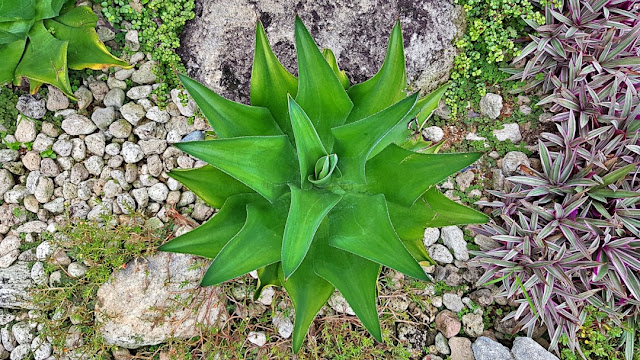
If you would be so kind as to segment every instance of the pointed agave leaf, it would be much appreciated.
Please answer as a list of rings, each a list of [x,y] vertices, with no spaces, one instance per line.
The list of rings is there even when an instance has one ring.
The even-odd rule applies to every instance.
[[[280,262],[276,262],[278,263],[271,264],[257,270],[258,276],[258,284],[255,291],[254,296],[254,301],[258,300],[261,294],[264,289],[270,286],[281,286],[282,284],[279,276],[281,264]]]
[[[332,247],[318,239],[320,251],[320,255],[315,262],[314,268],[316,273],[336,287],[345,298],[365,327],[378,341],[382,341],[381,330],[376,306],[377,290],[377,283],[381,265],[346,251]]]
[[[251,203],[246,206],[247,213],[246,222],[240,231],[221,249],[202,279],[202,286],[216,285],[262,267],[278,262],[280,258],[281,248],[289,197],[287,196],[279,199],[274,204],[262,203]]]
[[[423,270],[416,260],[410,254],[396,233],[390,221],[386,201],[383,195],[359,195],[349,194],[344,196],[342,200],[329,215],[331,230],[329,245],[358,255],[399,271],[416,278],[428,280]]]
[[[73,98],[73,93],[70,86],[67,69],[67,56],[68,42],[59,40],[53,37],[46,29],[42,21],[38,21],[34,25],[29,34],[29,41],[22,59],[16,69],[15,74],[16,78],[25,77],[40,83],[46,83],[54,85],[70,97]]]
[[[291,137],[292,133],[288,112],[287,94],[296,95],[298,87],[298,80],[285,69],[276,57],[270,46],[262,23],[259,20],[256,26],[256,40],[250,87],[250,99],[252,105],[267,108],[270,112],[282,131]]]
[[[316,163],[321,158],[328,155],[326,150],[323,145],[322,142],[311,121],[300,106],[289,95],[289,112],[291,120],[300,167],[301,183],[304,189],[312,188],[307,177],[313,174]]]
[[[44,21],[46,28],[52,30],[55,38],[68,42],[68,65],[70,69],[80,70],[86,68],[97,70],[108,68],[112,66],[118,66],[124,68],[131,68],[132,66],[112,55],[106,47],[99,39],[95,29],[97,21],[97,17],[89,7],[85,6],[80,6],[74,8],[66,13],[53,19],[49,19]]]
[[[180,253],[188,253],[209,258],[215,258],[223,247],[239,232],[245,223],[247,212],[246,208],[248,203],[266,201],[256,193],[248,194],[234,195],[227,200],[219,211],[209,220],[195,229],[173,239],[159,247],[159,251],[164,251]]]
[[[14,79],[14,74],[20,60],[25,49],[26,44],[26,40],[22,39],[23,40],[17,40],[5,45],[0,45],[0,56],[3,60],[3,65],[0,69],[0,84],[11,83]]]
[[[331,129],[344,123],[353,105],[338,78],[321,53],[313,39],[299,17],[296,17],[295,28],[296,47],[299,71],[299,84],[296,102],[302,107],[314,126],[326,149],[331,153],[334,140],[331,133]]]
[[[196,103],[213,128],[219,138],[228,138],[246,136],[259,136],[282,135],[283,133],[267,108],[243,105],[224,98],[205,86],[190,78],[184,75],[178,74],[180,79],[185,88]]]
[[[322,50],[322,53],[325,58],[327,62],[330,66],[339,80],[345,90],[350,87],[350,82],[344,70],[340,70],[336,60],[335,56],[331,50],[326,48]]]
[[[0,22],[6,22],[13,21],[21,19],[29,19],[34,18],[35,14],[36,4],[36,0],[21,0],[19,1],[0,1]]]
[[[193,169],[180,169],[172,170],[168,175],[179,181],[207,203],[215,208],[220,208],[229,197],[237,194],[254,193],[254,191],[239,181],[220,170],[210,165],[206,165],[202,167]]]
[[[317,230],[323,220],[329,212],[340,200],[341,196],[334,193],[311,190],[309,191],[301,190],[294,186],[291,186],[291,204],[288,215],[284,233],[282,251],[282,267],[285,278],[289,278],[301,264],[307,253]]]
[[[390,202],[388,202],[391,221],[398,235],[405,243],[410,242],[415,242],[422,239],[424,235],[424,231],[426,227],[440,227],[453,225],[474,224],[484,223],[488,221],[488,217],[482,213],[455,202],[438,192],[436,188],[432,187],[417,201],[411,207],[407,207]]]
[[[47,1],[37,0],[35,6],[35,19],[38,20],[46,19],[58,16],[63,6],[69,0],[51,0]],[[8,2],[11,3],[11,1]]]
[[[185,152],[205,161],[237,179],[265,197],[272,202],[287,191],[287,183],[297,180],[298,165],[292,148],[287,137],[283,136],[242,137],[237,138],[177,143],[173,145]]]
[[[280,271],[280,278],[295,308],[295,313],[294,328],[292,338],[292,343],[294,354],[299,351],[308,331],[310,325],[318,312],[326,303],[335,290],[334,286],[314,272],[314,259],[319,257],[317,246],[312,246],[308,255],[295,272],[284,282],[284,273]],[[315,236],[320,239],[327,237],[327,226],[320,226]]]
[[[365,179],[365,163],[372,151],[376,146],[405,116],[414,106],[418,96],[417,93],[377,113],[364,119],[332,129],[334,135],[336,139],[336,153],[340,157],[341,169],[344,175],[343,179],[348,181],[364,183]]]
[[[384,193],[388,201],[397,203],[406,206],[411,206],[428,188],[476,161],[483,154],[477,153],[421,154],[406,150],[392,144],[375,157],[367,162],[366,169],[367,187],[371,193]]]
[[[354,106],[347,120],[347,123],[358,121],[374,114],[384,109],[393,104],[396,100],[398,95],[406,86],[406,77],[404,51],[400,21],[398,21],[394,27],[391,33],[384,62],[381,68],[375,76],[365,82],[352,86],[348,92]]]

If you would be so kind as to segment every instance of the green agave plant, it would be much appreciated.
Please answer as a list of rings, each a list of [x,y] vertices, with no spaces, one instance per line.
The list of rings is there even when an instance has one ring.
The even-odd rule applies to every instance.
[[[23,77],[29,79],[31,91],[35,92],[44,82],[55,86],[73,99],[67,68],[77,70],[88,68],[98,70],[114,66],[130,68],[127,63],[111,55],[104,45],[98,38],[95,28],[98,18],[88,6],[75,7],[75,0],[0,0],[0,56],[4,63],[0,68],[0,84],[12,83],[19,85]]]
[[[293,350],[298,352],[313,318],[337,288],[341,292],[369,332],[380,342],[381,332],[376,305],[378,276],[383,265],[419,279],[428,279],[419,262],[430,262],[422,241],[425,227],[486,222],[485,215],[451,201],[437,191],[434,184],[477,160],[480,154],[434,154],[413,152],[400,146],[409,137],[408,122],[417,116],[426,118],[435,108],[444,89],[422,98],[415,94],[407,96],[404,54],[400,24],[396,24],[392,32],[385,61],[380,71],[370,80],[351,86],[328,49],[321,53],[301,20],[296,17],[295,34],[299,72],[298,79],[286,71],[272,52],[262,25],[258,22],[250,93],[251,107],[227,100],[190,78],[182,76],[182,82],[217,134],[217,139],[174,144],[180,149],[210,164],[196,169],[171,171],[170,175],[188,187],[219,212],[203,225],[164,244],[159,250],[194,254],[214,259],[202,281],[203,286],[215,285],[258,269],[259,281],[256,297],[265,286],[284,286],[295,307]]]

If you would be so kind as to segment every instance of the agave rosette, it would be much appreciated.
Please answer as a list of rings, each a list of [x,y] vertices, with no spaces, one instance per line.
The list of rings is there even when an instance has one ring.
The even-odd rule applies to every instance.
[[[434,110],[444,88],[422,98],[404,93],[406,78],[401,29],[398,22],[392,31],[384,64],[373,78],[352,87],[329,50],[321,52],[300,19],[296,17],[295,34],[299,78],[294,77],[281,64],[271,50],[262,25],[258,22],[250,92],[251,106],[228,101],[192,79],[181,76],[184,85],[215,131],[218,139],[178,143],[176,147],[210,164],[197,169],[171,171],[170,175],[183,183],[219,212],[203,225],[163,245],[160,250],[195,254],[214,259],[202,281],[203,286],[218,284],[258,269],[259,283],[256,297],[265,286],[283,285],[295,307],[293,347],[297,352],[314,317],[337,288],[342,293],[363,324],[376,339],[382,340],[376,305],[378,278],[382,264],[419,279],[428,279],[419,263],[429,261],[422,239],[425,227],[486,222],[486,216],[447,199],[435,189],[435,184],[477,160],[480,154],[435,154],[414,152],[401,147],[409,134],[408,122],[417,116],[424,118]]]

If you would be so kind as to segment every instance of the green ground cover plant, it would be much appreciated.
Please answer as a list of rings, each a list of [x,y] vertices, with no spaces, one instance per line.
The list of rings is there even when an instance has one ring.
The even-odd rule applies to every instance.
[[[0,3],[0,55],[6,63],[0,68],[0,84],[12,83],[19,86],[23,78],[28,79],[31,92],[35,93],[42,84],[51,84],[59,88],[69,97],[73,98],[68,75],[68,68],[76,70],[88,68],[95,69],[104,69],[112,66],[129,67],[127,63],[113,56],[98,38],[95,28],[98,18],[88,6],[75,6],[75,1],[65,0],[26,0],[22,1],[4,1]]]
[[[444,88],[424,97],[405,94],[406,80],[404,53],[399,22],[392,30],[384,65],[374,77],[360,84],[350,85],[328,50],[321,52],[300,19],[296,17],[295,32],[299,79],[290,74],[273,54],[261,24],[257,23],[255,52],[251,84],[251,106],[228,101],[192,79],[181,76],[184,85],[214,129],[218,139],[180,143],[176,147],[211,164],[197,169],[173,171],[169,175],[183,183],[213,207],[220,209],[219,213],[200,227],[161,246],[159,250],[190,253],[214,259],[202,282],[204,286],[219,284],[257,269],[260,281],[256,296],[265,286],[282,285],[292,300],[296,313],[292,343],[294,352],[299,350],[313,319],[337,288],[347,300],[367,330],[380,342],[382,335],[376,305],[378,278],[382,264],[418,279],[428,279],[419,262],[430,262],[422,241],[425,227],[486,222],[485,215],[454,202],[439,193],[434,185],[477,160],[480,153],[421,154],[404,148],[410,133],[408,123],[415,118],[426,119],[436,107]]]

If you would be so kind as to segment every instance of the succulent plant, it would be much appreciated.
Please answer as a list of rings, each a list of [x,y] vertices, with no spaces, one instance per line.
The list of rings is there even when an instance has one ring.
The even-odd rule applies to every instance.
[[[5,63],[0,69],[0,84],[13,83],[19,85],[22,78],[27,78],[32,92],[36,91],[44,83],[56,86],[68,96],[73,98],[68,75],[68,68],[78,70],[87,68],[99,70],[113,66],[130,67],[127,63],[113,56],[99,39],[95,29],[98,18],[88,6],[75,6],[75,0],[18,0],[0,2],[0,55]]]
[[[409,133],[408,124],[414,117],[425,118],[435,109],[444,89],[421,98],[405,94],[406,78],[400,23],[393,28],[382,69],[372,78],[352,87],[330,50],[320,51],[301,20],[296,17],[295,34],[299,78],[294,77],[280,63],[270,48],[263,26],[258,21],[250,93],[251,106],[229,101],[188,77],[181,76],[184,85],[214,129],[218,139],[178,143],[174,146],[210,164],[196,169],[172,171],[169,175],[180,181],[212,206],[221,209],[205,224],[164,244],[159,250],[194,254],[214,259],[201,282],[205,286],[218,284],[258,269],[259,282],[256,297],[265,286],[282,285],[289,295],[295,308],[293,347],[298,352],[314,317],[337,288],[341,292],[364,325],[376,339],[382,340],[376,304],[378,278],[382,264],[418,279],[428,280],[419,262],[430,262],[422,241],[425,227],[486,222],[487,216],[447,199],[434,186],[443,179],[477,160],[481,154],[434,154],[413,152],[402,147]]]

